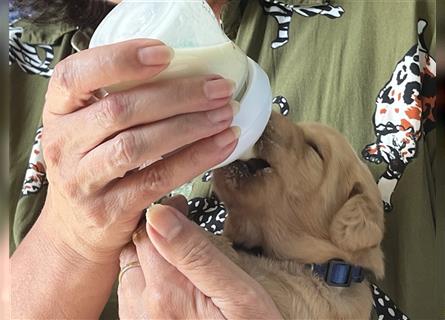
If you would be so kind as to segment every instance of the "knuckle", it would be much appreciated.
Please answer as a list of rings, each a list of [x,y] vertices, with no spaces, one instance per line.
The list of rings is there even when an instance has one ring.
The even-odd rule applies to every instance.
[[[207,99],[204,88],[205,88],[206,83],[210,80],[203,76],[198,78],[197,81],[195,88],[196,88],[199,90],[198,93],[202,98],[203,99],[207,100]]]
[[[136,139],[133,133],[126,131],[128,132],[123,132],[118,135],[114,140],[112,148],[112,152],[113,156],[111,166],[118,168],[127,167],[135,162],[137,154],[136,151]]]
[[[124,95],[120,94],[112,94],[101,100],[100,110],[94,114],[95,119],[97,124],[101,127],[106,129],[114,127],[125,120],[126,112],[126,107]]]
[[[194,115],[196,118],[191,120],[190,126],[195,130],[200,129],[200,134],[204,137],[209,136],[215,132],[221,131],[222,126],[226,124],[223,120],[216,124],[213,122],[208,114],[210,112],[201,112]],[[199,126],[196,125],[196,123],[199,123]]]
[[[65,91],[69,92],[70,90],[76,82],[75,77],[75,68],[73,68],[73,64],[70,58],[67,58],[57,63],[54,69],[50,82]]]
[[[178,79],[175,83],[176,89],[173,91],[176,93],[176,97],[177,101],[181,101],[182,104],[189,106],[199,106],[200,104],[204,104],[207,100],[205,96],[203,88],[205,83],[204,78],[200,77],[196,79],[183,78],[185,79]]]
[[[185,243],[183,253],[178,263],[181,265],[191,269],[195,269],[204,268],[210,266],[212,262],[213,254],[213,248],[211,243],[206,238],[202,238],[197,241],[190,241],[190,243]]]
[[[81,169],[77,170],[76,171],[75,175],[77,183],[82,194],[86,196],[91,195],[96,191],[95,184],[94,173],[95,175],[97,171],[92,168],[85,170],[85,167],[81,167]]]
[[[66,174],[62,174],[63,185],[65,192],[73,202],[79,204],[84,208],[88,209],[91,207],[95,207],[96,205],[94,201],[94,193],[87,193],[82,187],[84,183],[79,180],[79,176],[76,174],[76,170],[74,170]],[[92,208],[91,211],[95,212]]]
[[[209,115],[209,112],[207,112],[199,114],[199,123],[201,123],[203,128],[206,130],[217,128],[219,127],[218,125],[211,121],[211,119]]]
[[[197,78],[193,87],[195,92],[195,96],[196,96],[199,102],[199,103],[203,104],[203,106],[208,103],[208,99],[205,93],[205,91],[204,89],[207,81],[206,77],[202,76]]]
[[[156,194],[162,194],[173,187],[174,187],[173,183],[173,179],[171,169],[164,165],[159,165],[145,172],[143,178],[143,187],[145,191]]]
[[[45,160],[46,163],[51,166],[57,166],[59,163],[61,158],[62,152],[62,144],[57,140],[48,141],[46,138],[45,141],[42,141],[43,151],[43,156]]]

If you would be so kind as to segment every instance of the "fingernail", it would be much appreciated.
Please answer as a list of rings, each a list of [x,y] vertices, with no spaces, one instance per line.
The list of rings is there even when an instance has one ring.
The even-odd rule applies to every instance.
[[[173,212],[170,207],[157,204],[151,207],[148,211],[146,216],[148,224],[159,234],[168,241],[172,240],[174,238],[178,235],[182,228],[182,223]]]
[[[212,100],[224,98],[228,97],[232,95],[235,89],[235,82],[231,80],[227,79],[218,79],[214,80],[210,80],[204,83],[204,92],[207,98],[207,99]]]
[[[239,111],[239,103],[238,106],[236,101],[232,102],[234,103],[230,103],[224,107],[209,111],[207,113],[208,118],[211,122],[216,124],[226,120],[230,120],[233,119],[234,115]]]
[[[240,103],[238,101],[234,100],[233,100],[228,104],[231,106],[232,110],[233,117],[234,116],[240,111]]]
[[[239,138],[241,132],[240,128],[235,126],[230,128],[219,134],[214,137],[216,145],[222,148],[232,143],[237,139]]]
[[[140,226],[133,232],[132,237],[133,242],[137,242],[140,238],[140,237],[144,230],[145,226],[146,225],[142,225]]]
[[[145,65],[158,65],[167,64],[173,59],[174,55],[174,50],[168,46],[162,45],[156,46],[151,46],[139,49],[138,53],[138,57],[140,62]]]

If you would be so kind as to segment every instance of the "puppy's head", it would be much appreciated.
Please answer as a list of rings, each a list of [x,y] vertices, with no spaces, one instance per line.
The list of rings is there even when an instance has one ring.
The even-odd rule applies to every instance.
[[[254,148],[254,159],[247,161],[238,161],[214,172],[214,189],[219,198],[225,203],[229,214],[225,227],[224,234],[235,242],[240,243],[247,247],[261,246],[266,255],[279,259],[290,259],[305,263],[322,263],[333,258],[340,258],[371,270],[379,277],[383,276],[383,255],[379,246],[383,236],[383,212],[379,192],[371,174],[364,164],[358,158],[345,138],[337,131],[321,124],[311,123],[296,125],[277,113],[273,113],[266,130]]]

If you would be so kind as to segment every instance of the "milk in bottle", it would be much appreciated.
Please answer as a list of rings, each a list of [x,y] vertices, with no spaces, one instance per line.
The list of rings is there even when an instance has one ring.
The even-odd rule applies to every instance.
[[[145,82],[197,75],[217,74],[236,83],[234,96],[240,103],[240,110],[234,119],[232,125],[240,127],[241,133],[238,143],[234,151],[218,168],[240,158],[250,150],[264,130],[271,113],[271,91],[268,77],[259,65],[245,55],[224,33],[218,21],[205,0],[122,0],[105,18],[97,28],[90,43],[90,47],[105,45],[127,40],[141,38],[158,39],[174,49],[174,56],[169,66],[154,78]],[[104,89],[108,92],[124,90],[142,83],[121,83]]]

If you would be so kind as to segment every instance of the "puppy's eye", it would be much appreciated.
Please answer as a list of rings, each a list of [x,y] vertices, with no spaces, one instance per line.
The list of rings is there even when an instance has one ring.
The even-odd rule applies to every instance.
[[[321,152],[316,144],[310,141],[307,141],[308,144],[310,148],[314,150],[316,154],[320,157],[321,160],[324,160],[323,156]]]

